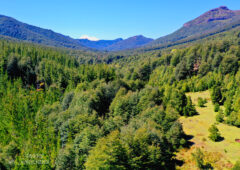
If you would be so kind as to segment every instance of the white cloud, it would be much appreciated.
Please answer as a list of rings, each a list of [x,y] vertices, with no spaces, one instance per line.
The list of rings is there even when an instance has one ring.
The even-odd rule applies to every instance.
[[[91,37],[87,35],[83,35],[79,38],[82,39],[87,39],[93,41],[98,41],[99,39],[95,37]]]

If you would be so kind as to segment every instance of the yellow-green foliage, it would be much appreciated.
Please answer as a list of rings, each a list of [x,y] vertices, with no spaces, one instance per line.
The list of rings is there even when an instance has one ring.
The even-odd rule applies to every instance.
[[[104,169],[125,169],[124,166],[126,159],[127,161],[126,152],[120,139],[120,135],[119,131],[113,131],[105,138],[100,139],[97,143],[95,148],[94,149],[90,151],[90,154],[87,160],[85,165],[87,169],[91,170]]]

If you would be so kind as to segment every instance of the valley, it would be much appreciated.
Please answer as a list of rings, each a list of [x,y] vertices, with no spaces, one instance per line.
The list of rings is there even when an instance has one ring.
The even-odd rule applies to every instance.
[[[185,21],[180,28],[168,35],[156,37],[163,28],[172,22],[176,24],[176,15],[183,14],[174,10],[174,15],[170,14],[170,10],[164,13],[165,8],[160,9],[152,2],[144,2],[144,6],[137,8],[142,2],[133,3],[133,8],[125,8],[123,1],[118,5],[110,3],[106,5],[99,1],[88,5],[95,8],[86,7],[81,1],[76,2],[79,6],[71,6],[70,2],[64,5],[70,5],[69,10],[62,5],[62,10],[53,10],[56,5],[51,2],[45,8],[51,7],[47,14],[49,18],[44,17],[45,13],[33,13],[26,18],[39,17],[39,21],[51,25],[48,20],[55,16],[54,24],[61,24],[63,28],[58,30],[71,30],[71,35],[79,36],[82,30],[97,35],[107,35],[114,38],[115,31],[123,32],[113,40],[103,40],[89,34],[81,37],[86,39],[75,38],[47,29],[25,23],[8,16],[0,15],[0,170],[77,170],[81,169],[92,170],[179,170],[204,170],[208,169],[227,170],[240,170],[240,30],[240,12],[224,6],[212,9],[207,7],[208,11],[197,17],[191,14],[191,21]],[[138,33],[143,28],[148,31],[148,35],[155,35],[156,39],[146,37]],[[150,28],[154,30],[150,23],[162,27],[153,34]],[[182,12],[187,12],[191,7],[185,6],[176,8]],[[168,19],[173,15],[174,21],[167,21],[159,24],[158,19]],[[30,8],[19,9],[21,13],[34,9],[35,5]],[[71,23],[76,25],[76,29],[67,27]],[[154,5],[145,12],[148,4]],[[124,32],[127,23],[128,33]],[[198,14],[203,11],[196,8]],[[154,18],[158,13],[162,15]],[[18,12],[17,8],[12,12]]]

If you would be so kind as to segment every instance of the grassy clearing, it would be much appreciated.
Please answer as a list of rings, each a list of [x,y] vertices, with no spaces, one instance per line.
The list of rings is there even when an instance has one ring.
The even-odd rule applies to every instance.
[[[240,138],[240,128],[235,127],[226,125],[221,123],[217,125],[222,137],[224,137],[224,140],[220,142],[213,142],[208,138],[209,134],[208,130],[211,125],[216,122],[215,117],[217,113],[214,112],[214,107],[211,101],[209,91],[204,92],[190,93],[186,94],[191,97],[192,100],[195,105],[199,115],[192,117],[187,118],[183,117],[180,118],[180,122],[182,123],[184,132],[188,135],[194,136],[190,141],[194,143],[189,149],[183,149],[177,154],[177,158],[186,162],[179,169],[195,169],[195,165],[191,159],[191,154],[195,149],[196,147],[200,147],[205,153],[209,159],[214,165],[214,169],[230,169],[235,162],[240,159],[240,143],[235,142],[235,139]],[[197,106],[198,101],[198,97],[206,98],[208,102],[207,102],[203,108]]]

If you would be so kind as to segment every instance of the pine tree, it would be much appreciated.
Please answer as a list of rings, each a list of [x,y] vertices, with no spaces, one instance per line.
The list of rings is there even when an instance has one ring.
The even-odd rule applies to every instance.
[[[212,90],[211,96],[212,100],[212,101],[215,105],[216,103],[220,104],[222,99],[222,97],[221,88],[218,86],[214,86]]]
[[[193,116],[197,114],[197,112],[194,105],[193,104],[191,99],[189,95],[187,98],[187,104],[184,109],[184,116]]]
[[[213,124],[209,129],[208,131],[210,132],[209,138],[213,141],[215,142],[221,140],[221,138],[222,138],[220,133],[219,130],[215,124]]]

